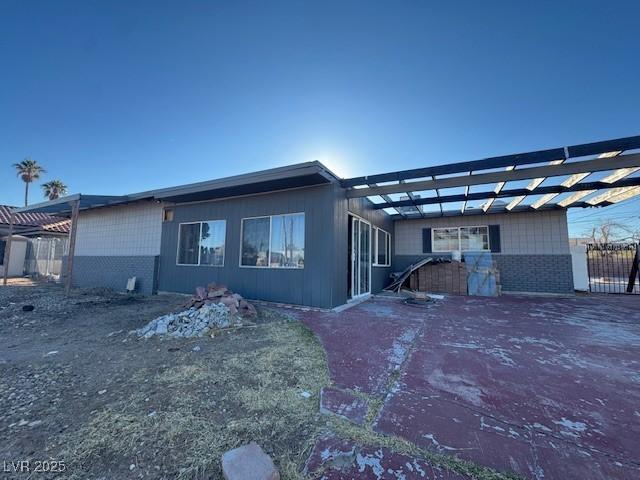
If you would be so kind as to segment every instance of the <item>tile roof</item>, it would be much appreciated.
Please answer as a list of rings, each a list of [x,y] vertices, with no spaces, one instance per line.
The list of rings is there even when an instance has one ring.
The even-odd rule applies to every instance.
[[[55,233],[63,233],[68,234],[70,227],[70,220],[64,218],[52,216],[44,213],[33,213],[28,212],[24,213],[17,213],[15,216],[15,225],[22,228],[35,227],[32,229]],[[0,205],[0,224],[9,224],[10,220],[11,210],[18,208],[5,205]]]

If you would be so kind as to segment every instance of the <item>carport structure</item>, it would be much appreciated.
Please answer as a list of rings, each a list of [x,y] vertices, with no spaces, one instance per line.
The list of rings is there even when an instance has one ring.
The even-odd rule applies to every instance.
[[[60,198],[34,206],[21,209],[15,209],[11,211],[9,225],[9,232],[5,249],[5,260],[10,258],[12,240],[14,233],[15,216],[25,211],[35,213],[55,214],[57,216],[71,219],[67,257],[65,277],[65,292],[69,292],[72,284],[73,264],[77,230],[78,216],[81,209],[103,207],[124,202],[128,199],[124,196],[87,195],[76,194]],[[3,276],[3,284],[7,286],[8,280],[8,269],[5,269]]]
[[[367,197],[374,203],[376,209],[383,209],[395,219],[536,211],[582,207],[601,207],[615,204],[640,195],[640,135],[610,140],[443,165],[385,173],[341,180],[341,185],[347,189],[347,198]],[[472,201],[483,201],[478,208],[469,208]],[[444,207],[458,202],[461,208]],[[437,206],[436,211],[428,211],[427,206]]]

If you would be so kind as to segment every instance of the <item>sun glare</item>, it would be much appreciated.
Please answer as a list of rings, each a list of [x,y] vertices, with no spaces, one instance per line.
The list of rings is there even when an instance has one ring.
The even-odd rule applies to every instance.
[[[347,162],[341,157],[337,155],[323,154],[312,157],[311,160],[316,160],[320,162],[341,178],[348,178],[351,174],[351,169]]]

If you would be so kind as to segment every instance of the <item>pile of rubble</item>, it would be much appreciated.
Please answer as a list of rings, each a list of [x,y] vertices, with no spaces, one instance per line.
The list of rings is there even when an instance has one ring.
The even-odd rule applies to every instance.
[[[245,319],[252,318],[257,315],[255,308],[238,294],[231,291],[224,285],[219,285],[212,283],[206,288],[197,286],[196,293],[185,305],[186,310],[176,313],[171,313],[157,318],[136,332],[139,337],[147,338],[157,335],[167,335],[175,337],[202,337],[214,329],[219,329],[242,324]]]
[[[189,308],[193,307],[198,309],[205,305],[213,303],[220,303],[228,307],[231,315],[238,315],[242,317],[255,317],[257,313],[254,307],[250,304],[240,295],[231,291],[223,284],[210,283],[207,287],[196,287],[196,293],[185,306]]]

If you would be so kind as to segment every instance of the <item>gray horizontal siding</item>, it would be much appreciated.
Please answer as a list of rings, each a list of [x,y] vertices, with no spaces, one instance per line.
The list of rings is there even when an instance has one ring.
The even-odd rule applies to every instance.
[[[174,206],[174,221],[163,223],[159,283],[159,290],[190,293],[198,286],[213,282],[223,283],[247,298],[328,308],[343,303],[343,297],[332,282],[335,266],[333,236],[334,232],[333,219],[335,199],[334,185],[321,186],[231,199]],[[305,212],[305,268],[299,269],[244,268],[239,266],[241,220],[248,217],[283,214]],[[224,267],[203,266],[177,266],[176,260],[179,223],[206,220],[226,220],[226,239]]]
[[[396,220],[395,225],[396,237],[395,241],[396,253],[400,255],[417,255],[422,254],[422,228],[429,228],[485,225],[500,225],[501,253],[508,254],[528,254],[557,255],[570,253],[569,248],[567,220],[565,210],[552,211],[531,212],[450,217],[419,219],[411,220]]]

